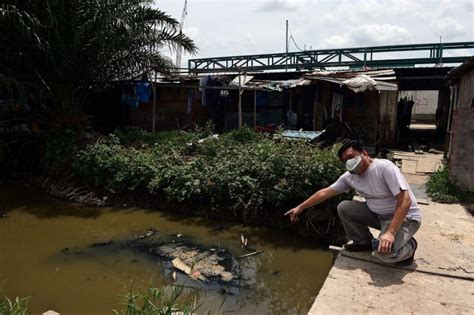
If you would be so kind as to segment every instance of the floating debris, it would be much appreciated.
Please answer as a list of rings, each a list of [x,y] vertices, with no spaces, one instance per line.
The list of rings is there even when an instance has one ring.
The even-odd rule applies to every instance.
[[[106,205],[106,200],[99,198],[94,192],[90,192],[86,187],[78,187],[74,184],[70,183],[66,180],[59,180],[52,178],[47,177],[43,180],[42,187],[46,191],[53,196],[60,199],[65,200],[77,202],[85,205],[92,206],[101,207]]]
[[[100,242],[94,243],[90,246],[94,247],[98,247],[105,246],[109,245],[113,243],[112,241],[108,241],[104,242]]]
[[[264,252],[262,251],[256,251],[246,254],[243,255],[238,258],[244,258],[256,255]]]
[[[172,266],[190,276],[193,272],[198,271],[199,275],[195,272],[193,276],[198,278],[199,280],[217,278],[224,281],[231,281],[237,277],[229,270],[226,270],[225,263],[231,257],[222,257],[219,253],[208,250],[203,250],[182,244],[178,244],[168,243],[169,244],[164,244],[153,249],[153,252],[162,257],[168,258],[172,258]],[[233,259],[233,263],[237,263]]]
[[[113,241],[114,249],[126,248],[159,257],[163,261],[167,261],[171,262],[173,268],[184,273],[193,279],[204,281],[218,280],[225,282],[230,282],[235,279],[238,279],[239,263],[231,253],[225,249],[213,246],[212,248],[195,244],[190,240],[183,239],[181,234],[172,234],[168,235],[160,234],[160,238],[151,236],[157,230],[151,229],[145,233],[128,240]],[[91,244],[90,248],[105,247],[113,242],[112,241]],[[178,276],[171,274],[174,280]],[[69,254],[69,249],[64,250]],[[176,239],[177,235],[180,239]]]
[[[172,259],[172,263],[173,267],[183,272],[188,275],[192,278],[194,279],[198,279],[202,281],[207,281],[207,279],[203,276],[202,276],[200,272],[196,270],[194,270],[178,258]]]
[[[157,230],[153,228],[150,228],[145,234],[141,235],[138,236],[137,239],[144,239],[149,237],[157,232]]]
[[[201,277],[202,277],[200,272],[196,270],[194,270],[190,275],[191,278],[196,279],[201,279]]]
[[[248,239],[245,237],[243,233],[241,233],[241,243],[242,247],[246,248],[248,243]]]

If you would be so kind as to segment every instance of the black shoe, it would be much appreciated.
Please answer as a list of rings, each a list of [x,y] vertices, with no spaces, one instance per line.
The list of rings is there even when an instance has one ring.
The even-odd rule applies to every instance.
[[[370,241],[368,242],[357,244],[358,243],[345,244],[344,247],[347,251],[355,252],[366,251],[371,251],[372,249],[372,245]]]
[[[411,240],[413,241],[414,246],[414,250],[412,255],[408,258],[404,260],[397,262],[393,263],[396,265],[399,266],[407,266],[411,265],[414,261],[414,255],[418,245],[417,246],[417,241],[412,236]]]

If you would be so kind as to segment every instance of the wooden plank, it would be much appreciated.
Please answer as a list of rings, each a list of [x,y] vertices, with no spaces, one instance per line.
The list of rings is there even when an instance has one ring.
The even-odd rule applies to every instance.
[[[416,169],[417,174],[418,173],[434,173],[440,166],[440,162],[439,160],[435,160],[423,159],[418,162]]]
[[[198,270],[193,270],[190,266],[186,265],[183,261],[178,258],[172,259],[172,263],[173,267],[177,269],[191,277],[193,279],[198,279],[202,281],[207,281],[207,278],[202,275],[201,274]]]
[[[254,251],[254,252],[243,255],[238,258],[244,258],[256,255],[264,252],[262,251]]]
[[[418,163],[417,161],[409,160],[403,160],[402,163],[402,172],[405,173],[412,174],[416,174],[417,165]]]
[[[178,258],[176,258],[172,260],[172,265],[177,269],[183,272],[188,275],[189,275],[192,273],[192,269]]]

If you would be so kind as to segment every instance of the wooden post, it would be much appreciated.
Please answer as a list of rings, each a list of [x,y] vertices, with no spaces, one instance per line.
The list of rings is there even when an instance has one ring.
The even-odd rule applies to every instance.
[[[316,109],[318,101],[318,87],[320,86],[316,86],[315,98],[313,106],[313,130],[316,130]]]
[[[156,88],[154,82],[152,82],[151,85],[152,85],[153,95],[153,104],[152,121],[152,132],[154,133],[156,129]],[[155,69],[155,81],[154,79],[155,83],[157,78],[157,73]]]
[[[257,90],[254,90],[254,129],[256,129],[256,115],[257,99]]]
[[[239,91],[238,108],[238,126],[240,131],[242,128],[242,106],[241,102],[242,94],[241,78],[240,71],[239,72]]]
[[[292,93],[294,92],[290,91],[289,106],[289,111],[292,111]]]

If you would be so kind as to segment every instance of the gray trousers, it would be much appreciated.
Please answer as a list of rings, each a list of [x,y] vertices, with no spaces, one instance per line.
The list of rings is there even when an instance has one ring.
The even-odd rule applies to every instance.
[[[371,227],[381,231],[379,235],[382,235],[388,228],[391,222],[391,218],[383,218],[370,211],[365,202],[351,201],[345,200],[338,204],[337,210],[347,236],[356,244],[369,242],[373,237],[369,229]],[[395,236],[395,240],[391,252],[387,254],[383,254],[373,250],[373,255],[385,263],[394,263],[409,258],[415,252],[415,246],[413,240],[411,240],[412,236],[416,233],[419,228],[421,223],[415,220],[405,219]]]

